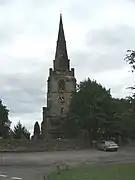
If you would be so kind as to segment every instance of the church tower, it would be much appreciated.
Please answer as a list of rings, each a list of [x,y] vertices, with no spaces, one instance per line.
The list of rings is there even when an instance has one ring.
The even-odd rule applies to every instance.
[[[72,97],[72,93],[75,92],[76,88],[76,80],[74,76],[74,68],[70,68],[70,59],[69,61],[68,56],[65,37],[62,19],[62,15],[60,15],[59,29],[58,34],[57,44],[56,47],[55,60],[53,60],[53,68],[49,68],[49,75],[47,83],[47,107],[43,107],[43,115],[42,130],[42,134],[46,135],[47,134],[51,135],[53,137],[60,137],[63,133],[61,128],[62,124],[66,118],[69,108],[70,102]]]

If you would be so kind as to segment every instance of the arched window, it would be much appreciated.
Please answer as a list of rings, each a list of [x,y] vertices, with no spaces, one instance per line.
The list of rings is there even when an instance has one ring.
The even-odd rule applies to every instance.
[[[62,79],[63,80],[59,80],[58,85],[58,90],[65,90],[65,81]]]

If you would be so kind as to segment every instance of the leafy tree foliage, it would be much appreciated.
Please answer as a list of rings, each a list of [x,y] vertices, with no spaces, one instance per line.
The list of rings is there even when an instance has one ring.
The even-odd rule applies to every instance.
[[[23,126],[22,125],[20,122],[20,120],[15,127],[14,125],[13,133],[13,137],[16,139],[30,139],[30,132],[25,128],[27,127]]]
[[[127,98],[129,99],[125,100],[125,104],[123,104],[124,108],[122,120],[123,120],[122,122],[123,126],[121,127],[123,127],[122,131],[123,129],[123,135],[126,135],[126,137],[134,139],[132,138],[135,138],[135,103],[134,94],[132,98]]]
[[[74,126],[76,130],[79,129],[84,129],[88,131],[91,138],[92,139],[97,139],[100,133],[101,134],[104,130],[105,126],[109,120],[112,116],[112,111],[110,110],[112,106],[112,98],[110,92],[110,90],[107,90],[95,81],[92,81],[88,78],[89,79],[82,82],[78,85],[78,89],[76,93],[73,94],[72,100],[70,106],[69,116],[66,127],[70,127],[69,130],[71,130]]]
[[[4,106],[1,99],[0,102],[0,137],[4,138],[8,138],[9,137],[9,133],[10,129],[11,121],[8,119],[9,111],[5,105]]]
[[[116,134],[121,136],[123,140],[126,138],[133,138],[135,135],[135,114],[133,109],[133,105],[130,100],[131,99],[113,99],[113,117],[114,118],[110,119],[108,126],[109,132],[112,136],[116,136]]]
[[[133,50],[127,50],[127,51],[125,59],[131,66],[132,68],[132,72],[134,72],[135,68],[135,51]]]
[[[37,137],[38,140],[40,137],[40,127],[38,122],[36,122],[34,126],[34,137]]]
[[[127,50],[126,57],[124,59],[129,63],[127,64],[131,65],[131,72],[133,73],[135,70],[135,50]],[[128,88],[134,90],[135,88],[134,86],[132,86]],[[134,97],[135,99],[135,96]]]
[[[135,93],[133,92],[132,96],[128,97],[127,101],[128,107],[124,112],[124,113],[126,112],[125,116],[123,117],[125,121],[125,117],[126,118],[128,119],[128,123],[127,120],[125,126],[126,131],[128,129],[127,133],[129,137],[130,135],[131,137],[131,135],[135,137],[135,119],[134,121],[135,117]],[[135,50],[127,50],[127,53],[125,59],[129,64],[130,65],[131,65],[132,70],[130,71],[134,72],[135,70]],[[135,90],[135,86],[132,86],[128,88],[131,88],[129,89]],[[124,123],[123,124],[124,126]]]
[[[74,93],[71,101],[70,108],[67,121],[66,120],[65,127],[66,129],[69,134],[74,138],[77,134],[78,136],[78,131],[82,129],[87,131],[91,140],[97,139],[101,137],[102,135],[104,138],[113,137],[122,137],[122,139],[127,138],[134,138],[135,136],[135,107],[134,98],[120,99],[116,99],[111,97],[110,90],[107,90],[95,81],[91,81],[88,77],[88,80],[81,82],[78,86],[77,92]]]

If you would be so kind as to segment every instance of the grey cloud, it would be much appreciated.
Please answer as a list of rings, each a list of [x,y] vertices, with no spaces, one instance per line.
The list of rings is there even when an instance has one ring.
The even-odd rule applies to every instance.
[[[129,2],[135,3],[135,1],[133,0],[126,0]]]
[[[125,25],[114,25],[116,26],[105,27],[101,29],[94,29],[89,32],[86,37],[86,44],[90,46],[100,45],[101,46],[109,46],[110,49],[110,46],[115,47],[120,47],[118,46],[126,47],[135,45],[134,38],[135,40],[135,28]]]
[[[70,15],[77,20],[79,19],[79,21],[82,20],[86,19],[90,21],[93,19],[94,19],[95,14],[99,12],[101,10],[102,6],[103,6],[111,1],[111,0],[106,1],[104,0],[101,1],[97,0],[94,1],[92,0],[87,1],[83,3],[82,2],[81,0],[73,0],[71,4],[69,5],[68,9],[70,13],[68,14]]]
[[[9,43],[15,39],[15,35],[16,36],[20,33],[22,32],[18,29],[18,28],[13,26],[12,24],[7,22],[2,22],[4,23],[0,23],[0,45],[6,45],[4,44]]]
[[[9,76],[15,73],[34,73],[39,71],[40,72],[48,72],[48,68],[52,65],[52,62],[47,60],[49,59],[47,58],[42,58],[42,57],[38,59],[34,57],[33,56],[28,58],[10,56],[10,55],[2,53],[0,53],[1,61],[2,62],[1,67],[0,74],[9,74]],[[50,56],[52,56],[52,53],[50,53]]]
[[[11,0],[0,0],[0,6],[5,5],[11,2]]]
[[[118,84],[120,85],[113,86],[111,90],[111,93],[113,97],[118,97],[121,98],[126,97],[128,96],[126,95],[130,93],[127,93],[126,88],[127,87],[122,84]]]
[[[34,35],[41,36],[42,33],[42,39],[44,35],[46,31],[47,32],[52,35],[53,31],[53,28],[49,28],[48,24],[52,25],[50,23],[53,17],[49,17],[47,12],[49,8],[50,8],[53,3],[53,6],[56,1],[54,1],[32,0],[26,1],[28,0],[18,0],[20,1],[14,0],[12,1],[0,0],[0,6],[4,5],[2,10],[1,10],[0,14],[2,18],[0,18],[0,45],[4,45],[14,40],[15,42],[17,34],[22,34],[27,33],[29,36]],[[47,19],[49,18],[49,22]]]
[[[86,50],[78,53],[79,52],[73,52],[72,57],[73,57],[75,66],[78,66],[78,68],[85,69],[85,71],[89,71],[93,73],[94,73],[116,69],[120,69],[127,65],[125,61],[124,62],[124,57],[127,49],[131,49],[135,47],[135,40],[134,42],[135,36],[135,29],[131,27],[129,27],[125,25],[120,25],[118,26],[110,27],[102,29],[94,30],[92,30],[87,34],[86,39]]]
[[[0,93],[0,97],[3,101],[3,103],[7,106],[10,111],[9,113],[9,117],[12,122],[12,128],[19,120],[32,132],[35,121],[39,121],[39,124],[42,120],[42,107],[46,105],[46,83],[48,72],[48,68],[41,68],[39,69],[28,73],[24,73],[4,74],[0,74],[0,87],[1,85]],[[45,69],[45,71],[42,70]]]
[[[130,75],[131,76],[127,76],[126,78],[121,79],[121,83],[120,81],[119,84],[112,86],[112,90],[111,91],[113,96],[116,97],[122,97],[120,98],[125,97],[132,95],[133,91],[134,90],[132,90],[127,87],[133,86],[134,82],[134,77]]]
[[[46,104],[45,99],[46,91],[45,86],[44,77],[42,73],[38,71],[38,72],[26,74],[21,74],[7,75],[1,74],[0,78],[0,82],[4,82],[0,84],[2,88],[0,90],[0,96],[4,101],[10,110],[10,114],[11,112],[12,116],[16,116],[26,114],[30,114],[35,113],[40,111],[42,106]]]
[[[74,61],[73,65],[82,71],[84,70],[84,74],[86,72],[90,74],[91,73],[97,73],[105,71],[112,70],[120,69],[127,65],[125,61],[124,60],[124,55],[123,51],[119,51],[119,53],[116,53],[118,52],[112,50],[108,50],[108,52],[101,52],[97,50],[97,52],[90,52],[92,53],[86,52],[74,53],[72,56]]]

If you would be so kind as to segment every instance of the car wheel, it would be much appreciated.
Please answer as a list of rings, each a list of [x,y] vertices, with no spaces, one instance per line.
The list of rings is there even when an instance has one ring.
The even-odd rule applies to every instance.
[[[107,148],[105,147],[104,146],[104,151],[107,152]]]

